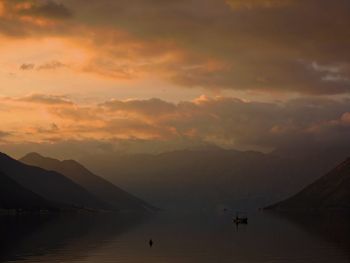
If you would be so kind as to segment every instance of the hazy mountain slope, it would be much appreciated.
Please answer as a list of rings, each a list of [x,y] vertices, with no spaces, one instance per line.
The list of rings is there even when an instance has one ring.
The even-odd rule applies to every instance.
[[[12,179],[7,176],[2,172],[0,170],[0,209],[18,209],[34,211],[34,210],[47,209],[53,209],[58,208],[57,206],[38,195],[25,188]]]
[[[248,207],[255,208],[264,207],[269,204],[283,199],[299,190],[333,167],[344,158],[346,151],[323,149],[317,149],[310,151],[301,151],[297,149],[287,150],[265,154],[254,152],[245,152],[210,148],[204,149],[175,151],[156,155],[146,154],[122,155],[96,155],[80,160],[87,166],[115,183],[160,207],[169,208],[205,208],[223,205],[228,205],[244,209]]]
[[[25,188],[33,192],[50,201],[59,203],[63,203],[67,205],[98,209],[105,209],[109,208],[107,204],[99,200],[93,195],[83,188],[64,176],[56,172],[46,170],[24,164],[0,152],[0,168],[6,175],[14,180]]]
[[[110,180],[120,183],[124,187],[150,201],[160,207],[169,208],[182,208],[214,206],[228,202],[231,200],[239,198],[245,198],[248,194],[241,194],[240,190],[243,186],[239,183],[245,174],[238,171],[241,167],[240,163],[244,163],[247,165],[252,160],[256,158],[263,158],[262,154],[253,152],[242,155],[238,152],[234,151],[213,151],[179,151],[157,155],[138,154],[138,155],[119,156],[109,160],[100,160],[100,166],[102,174],[108,175]],[[96,162],[90,160],[90,167],[95,167]],[[231,174],[233,173],[238,175],[234,178]],[[221,187],[226,184],[225,188]]]
[[[350,158],[349,158],[325,175],[310,185],[294,196],[274,205],[267,207],[269,209],[284,211],[288,211],[299,210],[303,211],[318,210],[346,210],[350,211]]]
[[[44,157],[36,153],[30,153],[19,160],[26,164],[40,167],[44,169],[58,172],[69,178],[76,183],[80,185],[103,201],[109,203],[113,208],[121,210],[153,210],[154,208],[141,200],[124,191],[106,180],[92,173],[79,163],[73,160],[60,161],[55,159]]]

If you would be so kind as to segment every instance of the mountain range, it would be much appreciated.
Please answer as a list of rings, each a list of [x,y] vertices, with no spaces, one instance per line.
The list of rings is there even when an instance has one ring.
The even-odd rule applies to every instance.
[[[16,210],[21,209],[33,211],[43,209],[49,210],[54,209],[57,205],[50,202],[29,190],[25,188],[12,179],[7,176],[2,172],[0,172],[0,209],[5,209]]]
[[[91,170],[104,175],[106,179],[113,182],[157,206],[166,209],[184,209],[188,210],[199,209],[208,209],[226,206],[238,209],[254,209],[261,208],[292,195],[324,174],[350,155],[350,148],[306,148],[302,151],[298,149],[282,149],[269,153],[229,150],[213,147],[175,151],[158,154],[105,154],[88,156],[78,160]]]
[[[18,161],[4,154],[0,154],[0,168],[3,185],[8,185],[1,196],[0,207],[19,207],[15,202],[4,202],[4,200],[29,200],[25,207],[49,207],[82,208],[98,210],[137,211],[153,211],[157,209],[143,201],[147,200],[159,207],[166,209],[190,210],[197,209],[208,209],[220,207],[229,207],[235,209],[254,209],[268,206],[279,200],[283,200],[304,188],[306,184],[310,185],[295,196],[270,207],[279,210],[298,210],[319,209],[325,207],[335,209],[346,209],[349,202],[349,181],[348,176],[350,169],[349,160],[339,165],[325,176],[318,180],[319,176],[329,171],[350,153],[348,149],[318,149],[278,151],[266,154],[260,152],[227,150],[216,148],[208,148],[169,152],[160,154],[104,155],[96,155],[78,161],[70,160],[61,161],[34,153],[28,154]],[[128,192],[134,193],[142,199],[136,197]],[[103,178],[95,174],[104,174]],[[10,196],[10,192],[19,194]]]
[[[5,154],[0,153],[0,166],[2,187],[1,202],[2,209],[18,209],[31,210],[46,209],[50,207],[57,209],[82,209],[105,210],[116,211],[125,210],[140,211],[151,210],[151,206],[116,187],[104,180],[97,177],[92,174],[82,166],[74,162],[62,162],[63,164],[74,164],[73,169],[76,176],[67,176],[53,169],[46,169],[33,165],[26,164],[12,158]],[[105,198],[101,198],[87,189],[93,184],[97,184],[95,188],[106,193]],[[39,155],[30,154],[26,159],[29,163],[30,157],[34,156],[39,157]],[[68,170],[67,174],[69,174],[69,169],[64,165],[63,168]],[[86,175],[86,179],[81,179]],[[78,184],[82,181],[82,185]],[[106,197],[110,197],[109,201]],[[42,162],[43,167],[45,162]],[[43,156],[42,159],[46,160]]]
[[[63,175],[82,187],[107,204],[117,210],[154,210],[155,208],[138,198],[130,194],[102,178],[94,174],[79,163],[73,160],[67,160],[61,161],[52,158],[44,157],[37,153],[31,153],[18,160],[23,163],[34,166],[36,166],[49,171],[53,171]]]
[[[325,175],[306,187],[295,195],[283,201],[267,207],[266,209],[291,212],[294,211],[302,212],[317,211],[328,211],[332,210],[343,211],[350,211],[350,157]]]

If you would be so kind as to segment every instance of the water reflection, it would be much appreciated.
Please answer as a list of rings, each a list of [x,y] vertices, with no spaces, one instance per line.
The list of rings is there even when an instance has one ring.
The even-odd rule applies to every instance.
[[[95,214],[48,215],[12,216],[0,216],[0,262],[14,261],[15,262],[33,258],[43,258],[38,261],[47,262],[68,262],[75,261],[85,256],[87,252],[95,249],[117,236],[125,232],[135,225],[146,221],[148,217],[137,215],[101,214]]]
[[[337,213],[331,212],[329,213],[317,214],[305,215],[297,214],[275,213],[271,214],[275,216],[287,220],[291,223],[295,224],[304,231],[309,234],[317,238],[320,238],[329,243],[333,246],[343,250],[347,260],[346,262],[350,262],[350,214],[346,213]]]
[[[349,262],[350,226],[349,221],[345,218],[298,217],[284,216],[267,213],[257,213],[249,214],[249,224],[236,227],[230,216],[224,213],[219,214],[215,213],[187,214],[163,212],[150,218],[128,217],[102,215],[76,216],[53,218],[1,218],[1,261],[20,262],[79,262],[83,263],[108,262],[121,262],[125,263],[144,262],[186,262],[199,262],[203,263],[222,262],[318,262]],[[150,247],[149,243],[152,238],[153,243]]]

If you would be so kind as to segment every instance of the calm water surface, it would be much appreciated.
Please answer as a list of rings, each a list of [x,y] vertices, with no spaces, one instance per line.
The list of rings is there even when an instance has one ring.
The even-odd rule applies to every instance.
[[[211,263],[220,262],[333,262],[350,262],[350,221],[344,217],[328,217],[290,218],[264,213],[249,213],[249,225],[237,227],[233,224],[230,216],[224,213],[179,214],[163,212],[151,217],[143,218],[132,216],[119,216],[107,214],[101,215],[77,215],[54,217],[0,217],[0,262],[121,262],[125,263],[138,262],[166,263],[177,262]],[[155,242],[151,249],[147,243],[151,237]]]

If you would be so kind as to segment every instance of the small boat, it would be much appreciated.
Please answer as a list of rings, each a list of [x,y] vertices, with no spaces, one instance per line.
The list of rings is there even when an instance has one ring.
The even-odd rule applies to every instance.
[[[236,224],[248,224],[248,218],[246,216],[242,217],[241,217],[237,214],[235,218],[233,218],[233,222]]]

